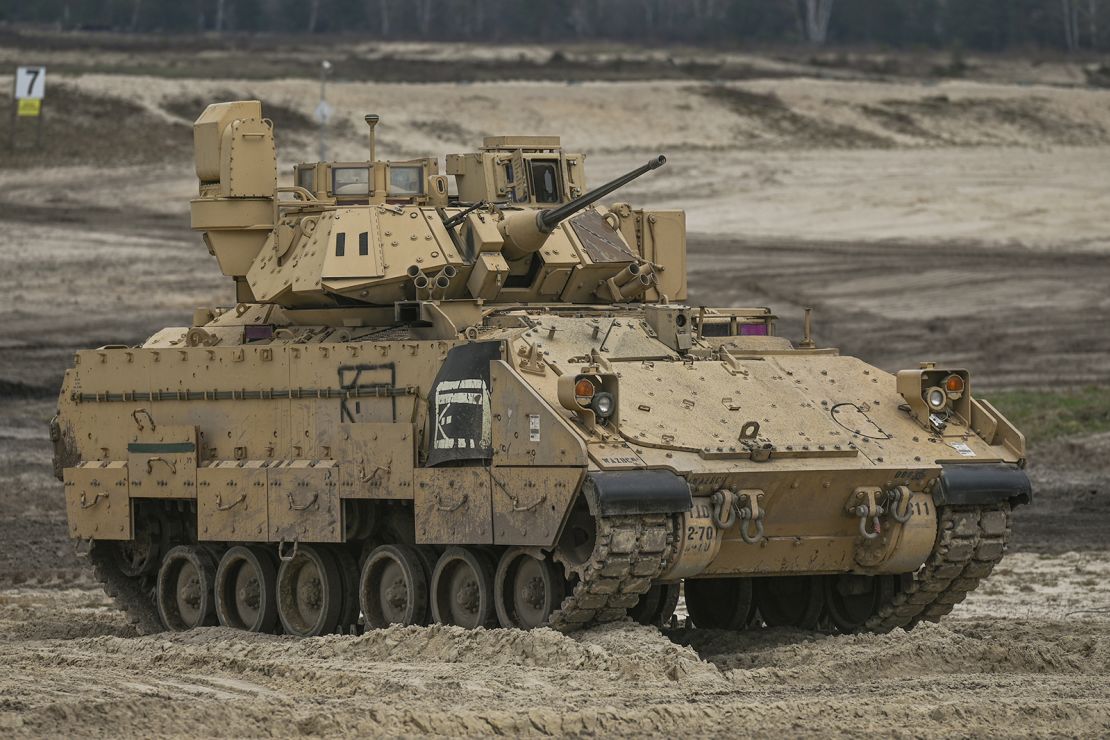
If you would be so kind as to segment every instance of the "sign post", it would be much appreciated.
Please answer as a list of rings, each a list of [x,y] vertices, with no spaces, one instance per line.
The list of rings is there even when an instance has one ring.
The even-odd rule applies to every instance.
[[[42,137],[43,102],[45,95],[45,86],[46,70],[45,66],[21,66],[17,68],[14,80],[12,117],[10,135],[10,148],[14,150],[15,144],[15,129],[19,118],[37,118],[36,146],[41,146]]]

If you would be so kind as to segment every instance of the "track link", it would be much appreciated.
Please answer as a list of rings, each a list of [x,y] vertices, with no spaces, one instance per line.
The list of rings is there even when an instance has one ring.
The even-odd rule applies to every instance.
[[[947,614],[986,578],[1003,556],[1010,536],[1010,504],[1005,502],[989,506],[958,506],[942,507],[938,514],[939,529],[934,549],[925,563],[917,572],[905,579],[900,590],[888,604],[881,607],[865,626],[866,631],[885,633],[899,627],[909,630],[920,621],[935,621]]]
[[[649,590],[653,580],[663,572],[673,555],[675,540],[674,520],[668,514],[604,517],[598,519],[595,543],[590,559],[578,569],[578,580],[557,611],[551,615],[549,626],[559,631],[568,632],[594,624],[622,619],[630,607],[635,606],[641,596]]]
[[[113,601],[118,609],[126,614],[129,620],[141,634],[153,634],[164,630],[154,599],[154,576],[130,577],[122,573],[110,548],[110,543],[95,543],[89,554],[96,578],[101,584],[104,591]]]

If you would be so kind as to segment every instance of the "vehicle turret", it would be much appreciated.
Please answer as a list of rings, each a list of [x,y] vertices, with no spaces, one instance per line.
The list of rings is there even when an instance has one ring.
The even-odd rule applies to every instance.
[[[605,209],[597,201],[666,161],[662,155],[593,191],[584,192],[583,155],[564,153],[557,137],[488,137],[477,153],[447,156],[447,176],[438,173],[438,158],[426,157],[399,162],[376,159],[375,130],[379,117],[369,115],[371,158],[363,162],[320,162],[295,165],[293,186],[277,186],[273,128],[257,101],[212,104],[197,121],[195,138],[199,196],[193,202],[193,228],[201,231],[224,273],[236,280],[238,301],[276,304],[292,310],[343,309],[343,321],[381,321],[399,313],[379,311],[402,303],[435,302],[440,312],[471,317],[482,303],[560,303],[589,304],[685,298],[685,223],[680,211],[641,211],[622,204]],[[449,195],[449,176],[455,176],[457,195]],[[353,317],[359,306],[379,310]]]

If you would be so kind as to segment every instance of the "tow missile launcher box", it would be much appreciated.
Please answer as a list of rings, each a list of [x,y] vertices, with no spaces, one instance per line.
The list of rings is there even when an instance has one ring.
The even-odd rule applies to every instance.
[[[192,225],[235,288],[233,305],[197,309],[190,325],[162,329],[140,345],[80,350],[66,373],[52,429],[56,474],[64,483],[69,532],[88,552],[109,592],[144,629],[183,629],[209,624],[305,636],[402,624],[577,628],[630,616],[646,624],[667,624],[683,589],[691,626],[736,629],[773,625],[852,631],[903,628],[947,614],[1004,556],[1012,506],[1030,500],[1023,436],[994,407],[974,395],[967,370],[927,365],[893,375],[831,349],[780,337],[770,309],[687,306],[685,214],[600,200],[666,163],[662,155],[597,188],[587,188],[584,159],[552,136],[491,136],[476,152],[418,159],[378,160],[371,117],[368,161],[299,163],[289,185],[279,185],[272,125],[256,100],[209,105],[194,124],[197,196],[191,203]]]

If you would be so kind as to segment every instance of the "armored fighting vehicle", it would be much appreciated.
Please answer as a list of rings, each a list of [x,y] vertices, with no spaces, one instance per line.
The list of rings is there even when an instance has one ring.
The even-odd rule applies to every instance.
[[[596,189],[587,189],[584,155],[566,152],[554,136],[492,136],[475,152],[423,159],[385,162],[374,155],[375,116],[370,116],[369,160],[299,164],[290,186],[279,186],[272,125],[256,100],[210,105],[194,126],[198,197],[191,202],[192,225],[235,288],[233,305],[198,309],[189,325],[162,329],[142,344],[79,351],[67,372],[52,427],[56,473],[64,482],[69,531],[91,558],[107,590],[143,629],[183,630],[209,624],[306,636],[399,624],[576,628],[629,616],[646,624],[666,624],[682,591],[692,626],[727,629],[772,625],[882,632],[942,617],[989,573],[1008,545],[1011,506],[1030,500],[1023,436],[989,402],[975,397],[967,370],[926,364],[893,375],[803,337],[797,344],[776,334],[776,318],[768,309],[687,306],[685,214],[598,201],[665,163],[661,156]]]

